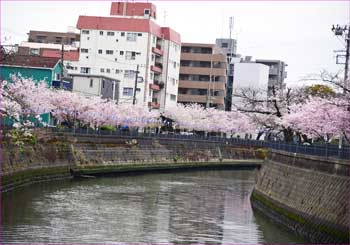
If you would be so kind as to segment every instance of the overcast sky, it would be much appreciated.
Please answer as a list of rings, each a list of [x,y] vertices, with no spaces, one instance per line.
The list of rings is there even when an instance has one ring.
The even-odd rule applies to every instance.
[[[151,1],[157,6],[158,24],[171,27],[180,33],[183,42],[193,42],[214,43],[216,38],[229,37],[229,17],[234,15],[234,27],[233,36],[238,42],[238,53],[244,56],[251,56],[255,59],[279,59],[285,61],[288,65],[287,70],[288,74],[287,83],[294,84],[307,75],[317,73],[323,69],[333,72],[343,70],[344,66],[335,64],[335,55],[334,50],[344,49],[344,41],[334,36],[330,28],[334,24],[344,25],[349,23],[349,17],[350,9],[348,1],[221,1]],[[7,44],[19,43],[27,39],[28,30],[67,31],[67,26],[75,26],[79,15],[108,16],[110,9],[110,1],[57,1],[53,2],[45,1],[1,1],[1,41],[4,42],[4,37],[8,38]]]

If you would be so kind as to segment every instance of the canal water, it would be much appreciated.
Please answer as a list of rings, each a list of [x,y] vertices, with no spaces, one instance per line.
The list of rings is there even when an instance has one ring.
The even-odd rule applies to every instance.
[[[2,243],[182,243],[247,243],[251,244],[274,243],[301,243],[305,242],[279,227],[264,217],[252,211],[249,198],[255,182],[255,172],[250,170],[208,170],[204,171],[195,171],[107,177],[83,180],[69,180],[40,183],[32,185],[2,194],[1,214],[2,218]]]

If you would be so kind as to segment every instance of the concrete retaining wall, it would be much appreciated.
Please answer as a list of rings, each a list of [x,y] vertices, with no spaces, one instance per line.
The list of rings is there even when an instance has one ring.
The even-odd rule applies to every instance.
[[[280,224],[300,235],[311,242],[316,243],[349,243],[349,212],[350,184],[349,179],[350,167],[350,163],[333,160],[327,160],[317,157],[312,157],[287,153],[284,152],[272,151],[267,162],[262,167],[258,173],[256,186],[251,196],[253,208],[261,212]]]

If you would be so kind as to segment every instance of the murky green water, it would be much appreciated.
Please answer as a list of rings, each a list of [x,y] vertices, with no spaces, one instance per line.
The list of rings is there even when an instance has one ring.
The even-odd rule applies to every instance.
[[[220,171],[194,171],[188,172],[162,173],[92,179],[79,181],[75,180],[57,181],[31,185],[2,195],[2,238],[4,243],[184,243],[299,243],[303,241],[281,229],[268,220],[252,212],[249,197],[254,185],[254,171],[247,171],[224,170]]]

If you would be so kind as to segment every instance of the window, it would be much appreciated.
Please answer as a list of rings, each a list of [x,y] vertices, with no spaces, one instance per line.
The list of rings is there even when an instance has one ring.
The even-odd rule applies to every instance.
[[[116,43],[117,42],[120,40],[116,39]]]
[[[100,72],[103,73],[104,73],[104,68],[100,68]]]
[[[120,51],[120,55],[124,55],[124,51]]]
[[[37,49],[31,48],[30,50],[30,54],[33,55],[40,55],[39,49]]]
[[[111,55],[113,55],[113,50],[106,50],[106,54]]]
[[[93,79],[90,79],[90,88],[94,87],[93,86]]]
[[[101,36],[102,35],[105,33],[102,31],[99,32]]]
[[[81,49],[81,53],[88,53],[88,49]]]
[[[176,68],[176,62],[173,62],[173,67]]]
[[[99,49],[98,52],[100,54],[102,54],[103,51],[101,50],[103,49]]]
[[[154,75],[151,71],[150,75],[150,79],[153,80]]]
[[[121,32],[121,36],[125,36],[125,32]]]
[[[126,40],[129,41],[136,41],[137,33],[129,33],[128,31]]]
[[[149,15],[150,14],[150,10],[148,9],[144,9],[144,15]]]
[[[90,68],[88,67],[81,67],[80,69],[80,73],[87,74],[91,73],[90,72]]]
[[[114,36],[116,34],[113,32],[107,32],[107,36]]]
[[[170,78],[171,81],[174,86],[176,84],[176,80],[174,78]]]
[[[221,46],[223,48],[228,48],[228,43],[222,43]]]
[[[152,56],[151,60],[154,61],[155,59],[155,55],[152,54]]]
[[[90,40],[90,37],[87,37],[87,40]]]
[[[59,44],[62,43],[63,38],[61,37],[55,37],[55,42]]]
[[[82,30],[82,34],[89,34],[89,30]]]
[[[156,36],[153,36],[153,44],[157,43],[156,42]]]
[[[110,69],[108,67],[106,70],[107,73],[110,73]]]
[[[141,92],[141,88],[136,88],[136,92],[139,93],[137,92]]]
[[[142,33],[138,33],[137,36],[142,36]]]
[[[133,96],[133,88],[128,87],[124,87],[126,88],[123,88],[123,96]]]
[[[136,52],[126,51],[126,55],[125,59],[128,60],[135,60],[136,56]]]
[[[135,78],[135,76],[136,72],[133,70],[125,70],[124,74],[124,78],[131,78],[129,79],[134,78]]]
[[[176,95],[170,94],[170,100],[175,101],[176,101]]]
[[[121,73],[123,71],[119,69],[116,69],[115,72],[117,74]]]
[[[103,78],[102,83],[102,88],[106,87],[105,86],[105,80]]]
[[[116,63],[118,60],[116,57],[115,59]]]

